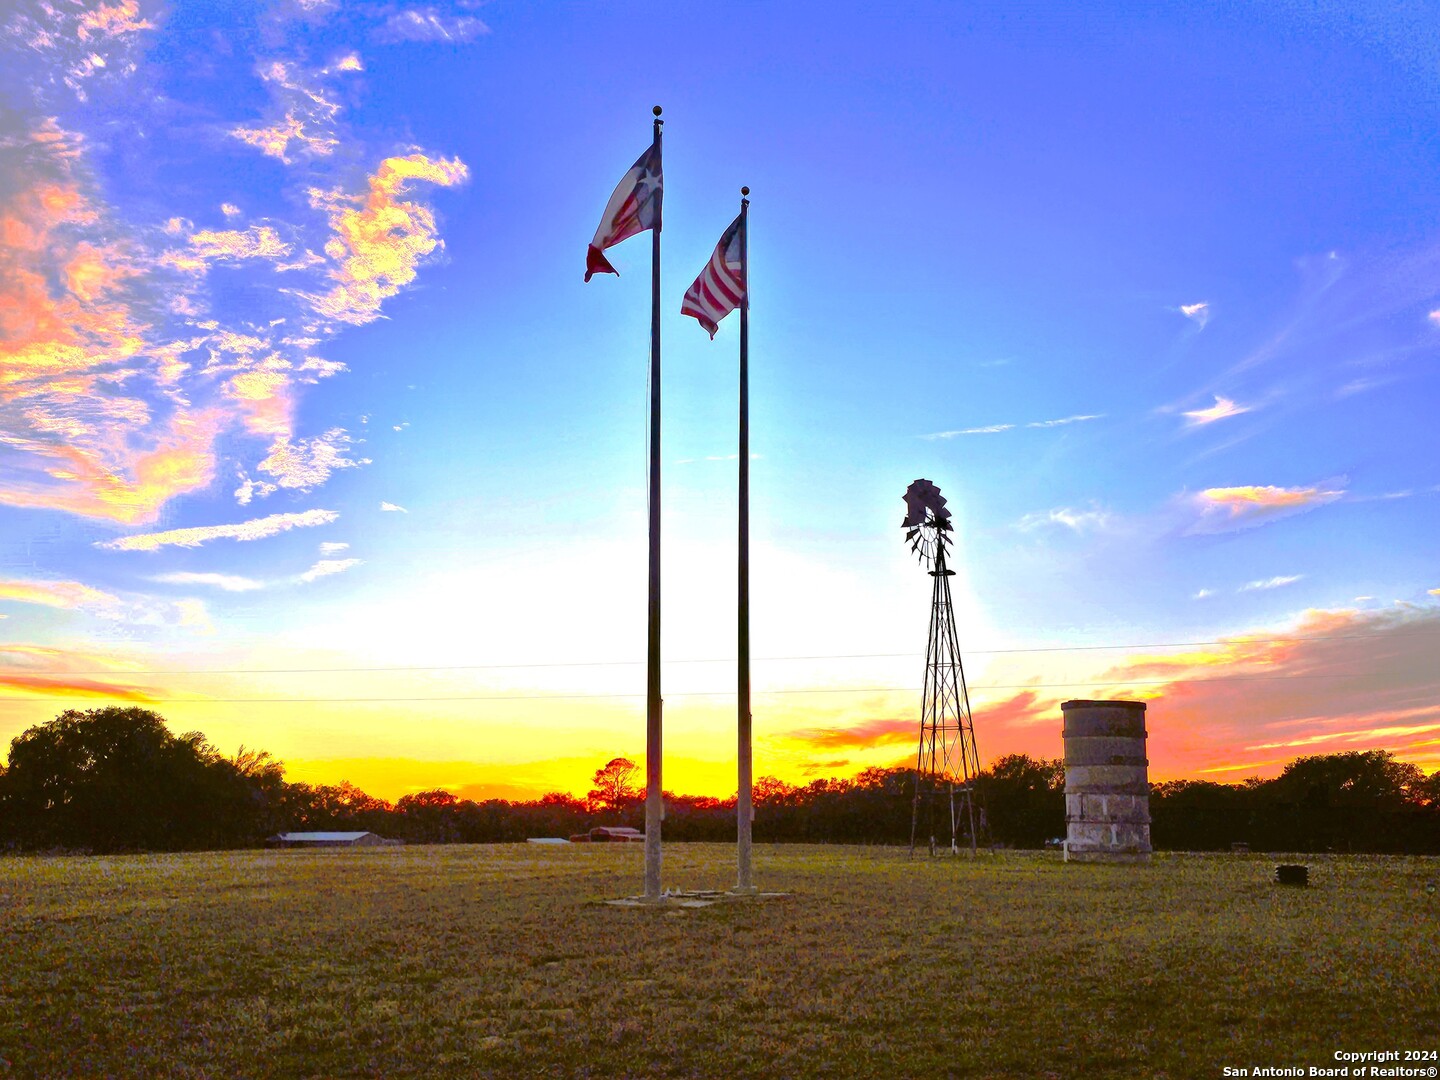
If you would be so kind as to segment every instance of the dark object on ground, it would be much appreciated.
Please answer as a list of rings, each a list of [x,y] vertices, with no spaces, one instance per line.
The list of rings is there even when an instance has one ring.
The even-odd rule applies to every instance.
[[[1276,883],[1286,885],[1308,886],[1308,865],[1283,864],[1276,867],[1275,876]]]

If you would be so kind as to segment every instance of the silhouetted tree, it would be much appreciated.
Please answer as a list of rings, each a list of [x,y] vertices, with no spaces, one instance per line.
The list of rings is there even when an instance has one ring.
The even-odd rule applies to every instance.
[[[261,821],[247,779],[196,731],[174,737],[158,714],[135,707],[108,707],[81,712],[68,710],[54,720],[28,729],[12,741],[4,787],[4,815],[26,846],[79,848],[102,851],[232,846],[257,840]]]
[[[607,810],[613,813],[622,813],[639,800],[641,792],[633,781],[638,768],[634,762],[624,757],[616,757],[595,772],[592,782],[593,786],[587,797],[587,803],[592,811]]]

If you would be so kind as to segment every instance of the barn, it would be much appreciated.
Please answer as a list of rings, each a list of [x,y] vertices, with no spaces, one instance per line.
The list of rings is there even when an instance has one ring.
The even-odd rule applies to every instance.
[[[368,831],[312,831],[308,832],[283,832],[268,838],[266,842],[267,846],[285,848],[368,847],[399,845],[404,841],[387,839]]]

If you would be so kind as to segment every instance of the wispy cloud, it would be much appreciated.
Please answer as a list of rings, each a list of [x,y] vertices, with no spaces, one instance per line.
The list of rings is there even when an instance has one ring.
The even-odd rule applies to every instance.
[[[379,507],[380,511],[389,512],[408,513],[408,509],[393,503],[382,501]]]
[[[97,543],[96,547],[109,550],[130,550],[155,551],[167,546],[195,547],[216,539],[233,539],[239,541],[252,541],[270,537],[294,528],[319,526],[338,520],[339,512],[316,509],[297,513],[283,513],[239,523],[178,529],[155,533],[131,536]]]
[[[917,723],[912,719],[873,719],[847,727],[837,728],[802,728],[787,733],[785,738],[821,749],[865,748],[913,743],[917,736]]]
[[[369,458],[355,458],[348,455],[355,440],[340,428],[334,428],[317,437],[292,443],[284,437],[272,445],[269,456],[258,464],[257,469],[273,477],[277,486],[306,491],[325,482],[335,470],[360,467],[371,463]]]
[[[1231,399],[1214,394],[1215,404],[1209,408],[1184,412],[1183,416],[1187,418],[1191,426],[1201,426],[1223,419],[1251,411],[1251,407],[1238,405]]]
[[[1199,600],[1207,598],[1215,595],[1214,589],[1202,588],[1195,593],[1193,595],[1192,599]]]
[[[351,545],[347,542],[323,542],[319,544],[319,551],[324,556],[333,556],[348,549]]]
[[[1189,534],[1219,533],[1253,527],[1319,507],[1335,501],[1345,494],[1344,489],[1327,487],[1289,488],[1266,485],[1250,485],[1238,487],[1209,488],[1190,498],[1190,505],[1198,516],[1185,531]]]
[[[945,431],[921,435],[920,438],[928,440],[942,440],[961,436],[994,434],[1012,430],[1018,427],[1033,428],[1050,428],[1104,418],[1104,414],[1081,414],[1061,418],[1029,422],[1022,425],[1014,423],[1003,423],[971,428]]]
[[[385,22],[375,33],[376,40],[383,42],[468,42],[490,32],[488,26],[477,17],[442,14],[433,5],[402,11],[389,15]]]
[[[1179,313],[1196,324],[1198,328],[1203,329],[1209,320],[1211,311],[1209,302],[1199,302],[1191,304],[1183,304],[1178,307]]]
[[[73,581],[13,580],[0,580],[0,599],[65,609],[75,609],[84,607],[113,609],[121,604],[120,598],[113,594]]]
[[[113,4],[102,3],[92,8],[79,4],[64,5],[45,3],[33,5],[34,16],[19,11],[0,26],[0,31],[16,43],[47,57],[60,74],[60,82],[70,90],[78,101],[87,102],[89,83],[121,81],[136,72],[140,31],[155,29],[156,25],[141,17],[138,0],[120,0]]]
[[[1094,420],[1103,418],[1105,414],[1081,414],[1057,419],[1029,422],[1025,426],[1029,428],[1047,428]]]
[[[1044,526],[1055,525],[1065,527],[1076,533],[1099,531],[1108,527],[1113,519],[1109,512],[1096,508],[1089,510],[1076,510],[1065,506],[1047,511],[1028,514],[1019,520],[1018,527],[1023,531],[1030,531]]]
[[[189,586],[194,585],[217,588],[229,592],[240,592],[257,590],[265,588],[266,583],[242,576],[202,572],[172,572],[153,576],[149,580],[159,583]]]
[[[1290,575],[1286,576],[1277,576],[1265,579],[1251,581],[1241,586],[1239,592],[1262,590],[1270,590],[1288,585],[1300,580],[1304,575]]]
[[[317,562],[306,571],[298,575],[298,581],[309,583],[323,577],[341,573],[361,564],[362,560],[355,558],[337,560],[333,559],[323,559]]]
[[[54,698],[79,698],[110,699],[148,703],[155,703],[158,699],[148,692],[133,687],[115,683],[108,683],[86,678],[40,676],[0,672],[0,689]]]

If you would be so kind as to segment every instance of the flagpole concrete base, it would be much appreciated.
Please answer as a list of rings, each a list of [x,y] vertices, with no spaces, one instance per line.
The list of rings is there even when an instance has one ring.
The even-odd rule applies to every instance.
[[[748,900],[767,900],[788,898],[791,894],[779,892],[761,892],[752,888],[751,892],[741,893],[735,891],[701,890],[667,890],[657,899],[635,896],[596,901],[595,903],[610,906],[633,908],[691,909],[708,907],[717,904]]]

